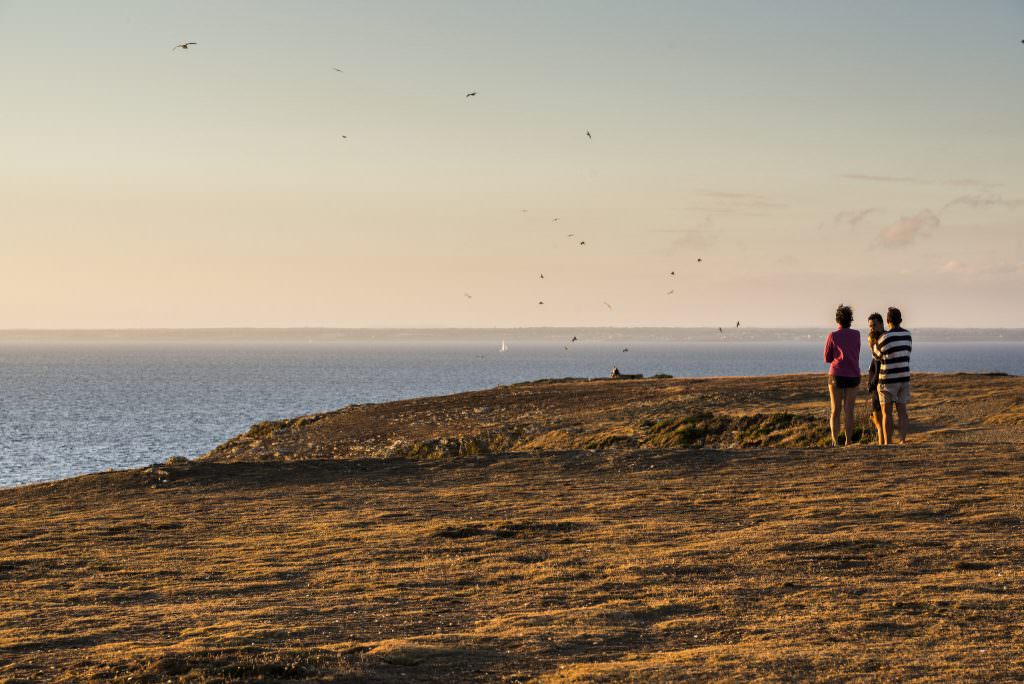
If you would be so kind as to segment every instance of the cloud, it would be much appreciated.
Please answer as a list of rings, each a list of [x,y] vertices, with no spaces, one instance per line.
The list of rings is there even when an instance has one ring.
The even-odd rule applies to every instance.
[[[905,183],[923,185],[942,185],[959,186],[963,187],[970,186],[986,188],[991,188],[1000,186],[1001,184],[988,182],[976,179],[970,178],[951,179],[943,181],[938,181],[907,176],[892,176],[852,173],[845,173],[839,175],[847,179],[871,181],[876,182]]]
[[[876,208],[870,208],[861,210],[848,210],[840,212],[836,215],[833,222],[836,224],[845,224],[851,227],[855,227],[869,215],[880,210]]]
[[[939,270],[943,273],[967,273],[972,272],[972,269],[966,264],[958,260],[949,260]]]
[[[952,179],[946,182],[948,185],[955,186],[972,186],[988,188],[997,187],[1003,184],[996,183],[992,183],[970,178],[964,178],[960,179]]]
[[[755,212],[743,211],[735,208],[725,207],[701,206],[689,206],[684,210],[709,214],[715,214],[733,216],[758,217],[765,217],[767,214]]]
[[[1007,263],[985,266],[976,266],[964,263],[958,260],[949,260],[938,270],[942,273],[971,277],[1002,276],[1024,274],[1024,263],[1013,264]]]
[[[965,206],[977,209],[999,206],[1009,209],[1015,209],[1020,207],[1024,207],[1024,200],[1020,199],[1008,199],[998,195],[991,194],[987,195],[976,194],[974,195],[964,195],[956,198],[947,203],[944,208],[948,208],[952,206]]]
[[[901,176],[891,176],[873,175],[853,173],[843,173],[840,177],[857,180],[863,180],[879,182],[893,182],[919,184],[930,184],[930,181],[913,177]]]
[[[903,217],[880,232],[876,242],[880,246],[888,248],[906,247],[914,243],[918,237],[926,236],[940,226],[940,220],[933,212],[927,209],[923,209],[915,215]]]
[[[785,208],[790,205],[779,202],[767,196],[751,193],[725,192],[720,191],[700,190],[698,194],[713,199],[726,207],[737,208],[755,209],[770,208]]]

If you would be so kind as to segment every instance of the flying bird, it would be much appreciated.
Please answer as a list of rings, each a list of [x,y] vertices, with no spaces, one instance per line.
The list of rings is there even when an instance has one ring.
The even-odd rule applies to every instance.
[[[627,348],[625,348],[621,351],[624,353],[629,351],[629,349]]]
[[[542,272],[540,275],[540,279],[544,279],[544,276]]]
[[[466,98],[472,97],[477,95],[477,92],[475,91],[471,92],[470,92],[465,95]]]
[[[670,276],[675,276],[676,274],[674,270],[670,272]]]
[[[573,336],[571,340],[571,342],[574,342],[578,341],[578,340],[577,336]]]
[[[723,334],[724,332],[722,327],[719,327],[718,330],[720,334]]]
[[[587,135],[588,139],[592,139],[592,136],[590,131],[588,129],[586,132],[586,137]]]
[[[188,50],[190,45],[197,45],[197,43],[195,42],[189,42],[174,46],[172,50],[172,51],[179,48],[187,50],[187,48]]]
[[[470,294],[466,293],[464,293],[464,296],[468,299],[472,299],[472,296]]]
[[[543,305],[544,303],[543,301],[539,301],[538,304],[539,305]]]
[[[347,135],[342,135],[341,138],[343,139],[347,139]]]
[[[697,261],[699,263],[703,262],[702,261],[702,258],[699,258],[698,256]]]
[[[666,294],[668,295],[672,295],[674,293],[674,289],[670,289]]]
[[[740,321],[737,321],[735,325],[736,328],[739,328],[740,326]]]
[[[603,302],[606,307],[610,310],[612,310],[612,306],[607,302]]]
[[[333,69],[337,72],[341,73],[345,73],[340,68],[334,67]]]
[[[580,241],[579,244],[580,245],[582,246],[586,244],[586,242],[584,241]]]
[[[552,219],[552,222],[556,222],[560,220],[558,217]]]
[[[573,233],[569,233],[571,234],[567,234],[567,237],[571,238],[574,237],[575,234]]]

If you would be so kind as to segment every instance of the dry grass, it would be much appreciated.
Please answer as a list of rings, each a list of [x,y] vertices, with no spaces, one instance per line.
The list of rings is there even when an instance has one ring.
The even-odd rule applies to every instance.
[[[1024,380],[929,375],[914,390],[921,432],[904,448],[857,446],[841,450],[777,446],[740,449],[618,448],[590,451],[490,454],[437,459],[363,458],[269,462],[204,460],[0,491],[0,680],[112,681],[656,681],[750,679],[985,681],[1024,679],[1024,501],[1020,489],[1024,468],[1018,423],[990,419],[1019,410]],[[773,414],[821,401],[818,378],[704,382],[715,415]],[[656,402],[690,380],[602,387],[605,411],[594,430],[604,431],[672,412]],[[576,385],[529,385],[523,412],[549,405],[543,428],[585,430],[586,418],[558,412],[559,394],[579,408]],[[516,430],[526,426],[510,401],[503,406]],[[641,405],[634,388],[645,384],[653,399]],[[616,414],[613,392],[625,394]]]

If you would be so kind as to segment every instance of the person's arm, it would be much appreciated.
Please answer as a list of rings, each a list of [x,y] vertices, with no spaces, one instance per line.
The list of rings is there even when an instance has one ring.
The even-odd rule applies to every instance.
[[[824,349],[824,362],[830,364],[835,360],[839,358],[839,353],[832,334],[831,332],[827,337]]]
[[[883,333],[878,339],[877,346],[873,351],[873,355],[878,359],[880,363],[884,363],[886,356],[886,352],[885,348],[887,340],[887,333]]]

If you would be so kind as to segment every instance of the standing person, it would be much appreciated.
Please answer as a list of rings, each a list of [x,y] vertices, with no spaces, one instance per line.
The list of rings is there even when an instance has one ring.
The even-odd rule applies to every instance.
[[[907,406],[910,396],[910,358],[912,346],[912,337],[910,331],[903,328],[901,311],[895,307],[889,307],[886,318],[888,329],[879,339],[877,347],[877,356],[880,362],[878,393],[883,407],[883,431],[887,444],[892,444],[893,422],[892,409],[895,404],[899,420],[899,444],[905,444],[909,426]]]
[[[854,432],[854,413],[856,398],[856,391],[860,381],[859,358],[861,345],[860,332],[851,328],[854,313],[850,307],[842,304],[836,309],[835,320],[839,327],[828,335],[824,349],[824,361],[829,364],[829,393],[831,405],[830,424],[832,445],[837,447],[841,414],[845,430],[845,445],[850,445]]]
[[[881,314],[875,312],[868,317],[869,329],[868,342],[873,357],[868,372],[868,383],[869,399],[871,406],[871,421],[876,430],[879,445],[884,445],[887,441],[883,436],[884,427],[883,422],[882,407],[879,397],[878,391],[880,368],[880,362],[877,351],[878,340],[884,332],[884,324]],[[891,429],[887,436],[891,439]]]

